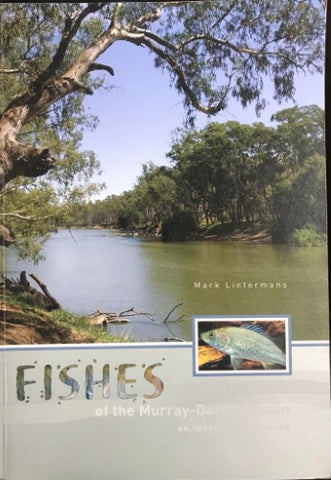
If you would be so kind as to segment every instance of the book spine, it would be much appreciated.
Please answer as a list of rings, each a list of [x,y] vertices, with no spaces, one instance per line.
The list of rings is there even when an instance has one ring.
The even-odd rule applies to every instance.
[[[6,372],[5,351],[0,350],[0,480],[5,480],[7,477],[6,473],[7,467],[7,430],[6,395]]]

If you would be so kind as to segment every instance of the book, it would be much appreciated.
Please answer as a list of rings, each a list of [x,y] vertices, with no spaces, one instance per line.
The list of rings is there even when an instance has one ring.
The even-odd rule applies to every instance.
[[[330,352],[326,216],[327,212],[323,78],[320,72],[324,48],[324,12],[322,4],[306,2],[263,5],[253,1],[241,6],[235,2],[126,2],[106,4],[0,4],[3,53],[0,129],[0,150],[5,150],[1,134],[27,108],[34,131],[22,129],[16,148],[32,142],[23,162],[4,174],[2,243],[3,270],[0,330],[0,480],[106,479],[110,477],[122,480],[280,480],[331,478]],[[179,130],[164,146],[162,164],[146,163],[137,178],[129,156],[158,157],[153,141],[160,144],[169,121],[172,129],[178,126],[169,111],[168,89],[148,61],[147,48],[157,56],[156,68],[168,66],[193,105],[213,114],[212,102],[222,94],[220,73],[213,91],[214,67],[227,73],[226,94],[247,101],[253,95],[262,118],[232,102],[213,119],[197,116],[198,127]],[[132,88],[128,112],[137,108],[140,121],[124,119],[126,100],[113,97],[116,112],[105,135],[89,137],[82,100],[103,81],[84,76],[100,69],[112,75],[123,67],[123,58],[131,68],[125,96]],[[136,180],[130,188],[84,202],[78,181],[85,176],[90,183],[95,162],[93,153],[82,153],[81,142],[107,163],[112,152],[123,166],[121,180],[132,174]],[[99,115],[101,125],[109,119],[108,98],[96,93],[84,106]],[[265,105],[262,94],[255,97],[255,85],[269,71],[282,104],[273,102],[268,81]],[[293,66],[318,72],[305,79],[298,74],[292,84]],[[147,90],[153,109],[136,107]],[[92,50],[108,39],[109,45],[95,55]],[[192,58],[199,63],[201,78],[198,83]],[[114,43],[114,58],[107,52],[114,38],[122,41]],[[298,96],[297,104],[285,103],[292,93]],[[59,155],[56,162],[46,143]],[[42,253],[37,243],[45,234]],[[84,75],[76,73],[88,61]],[[199,106],[211,94],[206,107]],[[102,52],[104,64],[96,63]],[[141,79],[144,89],[136,93]],[[162,135],[156,129],[162,122]],[[268,50],[275,43],[277,51]]]

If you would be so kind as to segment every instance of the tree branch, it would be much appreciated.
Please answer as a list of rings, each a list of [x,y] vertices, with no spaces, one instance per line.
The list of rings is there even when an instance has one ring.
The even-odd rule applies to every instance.
[[[107,71],[110,75],[114,76],[114,72],[113,68],[107,65],[99,63],[93,63],[89,68],[89,72],[97,70],[103,70]]]
[[[144,14],[139,17],[139,18],[128,24],[127,28],[130,30],[135,27],[140,27],[146,23],[150,23],[155,21],[159,19],[161,15],[163,10],[167,5],[170,2],[162,2],[164,3],[160,3],[154,12]]]
[[[6,188],[0,191],[0,199],[7,195],[11,193],[16,193],[17,190],[16,187],[6,187]]]
[[[7,147],[6,156],[3,160],[3,164],[0,171],[0,185],[2,186],[10,180],[18,176],[23,175],[27,177],[37,177],[46,173],[55,166],[55,159],[50,154],[49,149],[46,148],[34,147],[20,143],[16,141],[7,141]]]
[[[48,290],[47,286],[34,274],[32,272],[29,276],[34,279],[37,284],[39,285],[47,299],[50,301],[50,305],[49,308],[53,309],[57,309],[61,308],[61,307],[58,301],[52,296]]]
[[[167,63],[170,67],[177,77],[178,85],[183,91],[194,107],[198,110],[208,115],[213,115],[224,109],[225,105],[226,93],[225,93],[217,104],[209,107],[202,104],[195,93],[189,86],[187,82],[183,71],[172,56],[171,56],[152,42],[151,40],[145,37],[141,41],[141,43],[146,45],[149,48]]]
[[[5,212],[1,213],[0,211],[0,216],[5,217],[10,217],[17,218],[23,220],[34,221],[41,220],[55,216],[53,215],[47,215],[39,217],[34,216],[30,216],[22,215],[17,212],[15,213]]]
[[[140,27],[146,23],[152,23],[159,19],[164,9],[168,7],[178,7],[184,5],[188,3],[187,1],[173,1],[169,2],[163,2],[159,4],[154,12],[147,13],[142,15],[137,19],[131,22],[127,25],[127,29],[130,30],[134,31],[135,28],[139,28]]]
[[[177,47],[155,33],[146,29],[140,28],[136,27],[138,28],[133,28],[133,31],[135,31],[138,33],[142,34],[150,39],[174,52],[176,52],[177,48]]]
[[[178,308],[178,307],[183,305],[183,303],[180,303],[178,304],[172,308],[163,321],[163,323],[167,323],[168,320],[170,316],[173,312],[174,310]],[[181,317],[180,318],[180,319],[184,317],[183,316]]]
[[[0,74],[12,74],[21,73],[22,70],[18,68],[9,69],[3,68],[5,69],[0,69]]]
[[[222,23],[225,19],[231,12],[232,10],[235,6],[237,2],[234,0],[233,2],[220,18],[216,20],[214,24],[211,26],[211,30],[213,30],[217,26]]]
[[[37,84],[41,84],[54,75],[62,63],[70,43],[77,32],[84,19],[89,15],[101,9],[106,3],[91,3],[78,14],[77,12],[70,17],[67,18],[59,45],[59,46],[51,62],[48,66],[39,76],[36,81]]]
[[[193,43],[197,41],[205,41],[213,43],[220,46],[224,46],[229,48],[240,55],[247,54],[252,57],[253,56],[259,56],[263,55],[270,56],[276,56],[284,58],[291,63],[299,68],[303,68],[303,66],[300,66],[298,62],[295,62],[282,52],[269,50],[265,50],[266,46],[271,44],[271,43],[279,41],[278,39],[274,39],[267,42],[259,49],[255,49],[246,45],[244,46],[238,46],[232,43],[227,39],[226,40],[217,38],[212,36],[208,34],[199,34],[193,36],[177,45],[175,48],[178,52],[190,43]]]
[[[113,28],[117,26],[118,22],[118,17],[123,4],[122,2],[118,2],[117,4],[116,2],[114,9],[113,14],[110,25],[110,28]]]

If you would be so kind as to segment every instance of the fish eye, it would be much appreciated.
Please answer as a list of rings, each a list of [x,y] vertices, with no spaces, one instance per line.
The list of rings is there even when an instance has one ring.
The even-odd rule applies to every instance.
[[[213,340],[215,337],[215,332],[209,332],[209,339]]]

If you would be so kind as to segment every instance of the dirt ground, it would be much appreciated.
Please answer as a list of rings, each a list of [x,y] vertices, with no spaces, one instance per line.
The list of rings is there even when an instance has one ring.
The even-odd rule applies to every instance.
[[[66,327],[58,325],[52,320],[50,315],[40,309],[30,309],[27,313],[21,306],[0,302],[0,345],[7,345],[30,344],[78,343],[81,343],[85,341],[84,337],[72,331]]]

